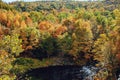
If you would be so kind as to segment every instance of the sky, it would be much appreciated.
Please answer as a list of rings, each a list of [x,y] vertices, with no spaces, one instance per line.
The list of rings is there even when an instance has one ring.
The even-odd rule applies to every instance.
[[[1,0],[8,3],[10,2],[17,1],[41,1],[39,0]],[[77,0],[80,1],[88,1],[86,0]]]

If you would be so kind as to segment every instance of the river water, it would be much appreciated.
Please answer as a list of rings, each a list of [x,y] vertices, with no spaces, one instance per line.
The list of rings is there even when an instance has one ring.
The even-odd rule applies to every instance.
[[[22,77],[17,80],[28,80],[24,78],[27,76],[28,77],[31,77],[31,80],[93,80],[93,76],[100,70],[98,68],[91,66],[82,66],[84,67],[77,66],[73,66],[69,65],[71,66],[67,65],[69,66],[53,66],[42,68],[33,69],[27,72],[23,75],[22,76]]]

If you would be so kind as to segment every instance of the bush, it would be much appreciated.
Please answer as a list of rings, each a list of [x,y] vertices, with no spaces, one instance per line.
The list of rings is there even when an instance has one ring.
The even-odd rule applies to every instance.
[[[26,66],[30,64],[33,64],[34,63],[33,60],[32,60],[28,58],[18,58],[13,62],[14,66],[15,64],[20,65],[22,65]]]

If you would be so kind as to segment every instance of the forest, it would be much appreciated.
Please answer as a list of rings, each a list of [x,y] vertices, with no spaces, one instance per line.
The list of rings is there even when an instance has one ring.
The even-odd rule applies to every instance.
[[[8,3],[6,3],[0,0],[0,80],[22,80],[17,77],[32,69],[60,65],[62,66],[67,65],[75,65],[82,66],[91,65],[106,70],[101,70],[97,72],[93,79],[94,80],[117,80],[118,76],[118,72],[120,73],[120,16],[120,0],[107,0],[99,1],[101,0],[93,1],[76,1],[72,0],[48,1],[43,1],[29,2],[19,1]],[[26,77],[24,80],[42,80],[38,79]],[[85,80],[91,80],[90,78]]]

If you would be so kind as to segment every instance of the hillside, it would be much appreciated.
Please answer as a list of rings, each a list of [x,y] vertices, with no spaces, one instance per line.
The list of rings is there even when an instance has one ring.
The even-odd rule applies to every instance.
[[[18,78],[22,74],[23,74],[32,69],[47,67],[52,66],[60,66],[75,65],[84,67],[85,66],[93,66],[100,69],[93,77],[94,80],[117,80],[120,68],[120,29],[120,13],[119,0],[116,3],[116,0],[109,0],[104,1],[87,2],[81,1],[52,1],[22,2],[15,2],[8,4],[0,1],[0,64],[0,80],[14,80]]]

